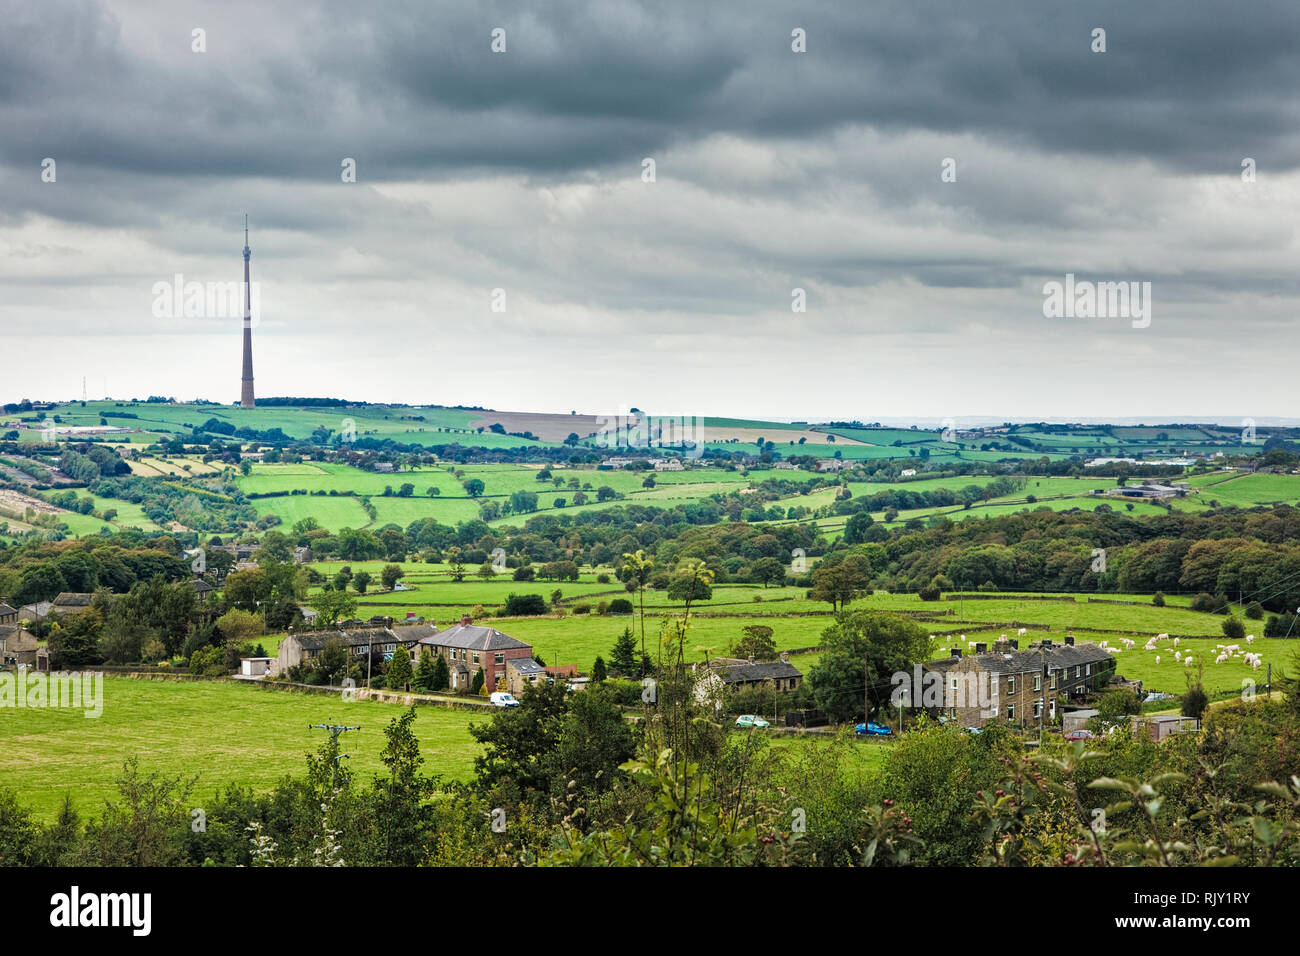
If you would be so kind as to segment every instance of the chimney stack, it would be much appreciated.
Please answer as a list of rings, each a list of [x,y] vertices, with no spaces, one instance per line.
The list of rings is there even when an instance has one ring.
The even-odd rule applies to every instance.
[[[950,652],[952,659],[961,659],[962,655],[962,650],[957,647],[953,647]]]
[[[460,626],[465,627],[470,626],[472,619],[469,614],[463,614],[460,621]]]
[[[1073,634],[1069,634],[1065,636],[1065,644],[1068,646],[1073,646],[1075,643],[1075,639]]]
[[[976,643],[975,648],[975,652],[978,654],[982,654],[987,652],[987,643]]]

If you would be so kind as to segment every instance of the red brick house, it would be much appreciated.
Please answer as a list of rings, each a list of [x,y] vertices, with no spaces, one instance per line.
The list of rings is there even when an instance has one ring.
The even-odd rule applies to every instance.
[[[533,658],[532,646],[490,627],[473,625],[470,617],[466,614],[457,625],[420,639],[413,656],[417,661],[426,647],[433,654],[445,657],[449,665],[452,690],[468,690],[478,669],[482,667],[488,692],[507,689],[507,662],[512,659]]]

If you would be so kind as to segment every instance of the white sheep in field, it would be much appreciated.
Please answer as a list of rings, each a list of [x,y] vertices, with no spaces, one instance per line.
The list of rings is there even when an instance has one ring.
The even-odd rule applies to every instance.
[[[1027,634],[1027,629],[1023,627],[1018,629],[1018,636],[1023,636]]]
[[[1185,667],[1190,667],[1194,659],[1190,656],[1185,658],[1183,663]]]
[[[1255,637],[1252,633],[1246,637],[1247,644],[1253,644]]]
[[[1179,651],[1175,651],[1175,660],[1181,662],[1182,658],[1182,653]]]
[[[1162,633],[1155,636],[1155,640],[1169,639],[1169,633]]]
[[[1155,662],[1158,666],[1160,662],[1160,656],[1157,654],[1155,658]]]
[[[1215,664],[1220,664],[1224,662],[1228,659],[1228,655],[1220,653],[1215,659]]]
[[[1257,657],[1251,664],[1253,670],[1257,670],[1261,667],[1261,662]]]

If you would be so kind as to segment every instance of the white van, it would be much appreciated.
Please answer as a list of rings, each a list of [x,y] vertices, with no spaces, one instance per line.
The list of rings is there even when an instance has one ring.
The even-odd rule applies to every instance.
[[[518,707],[520,702],[509,693],[503,692],[495,692],[490,695],[490,700],[492,705],[498,707]]]

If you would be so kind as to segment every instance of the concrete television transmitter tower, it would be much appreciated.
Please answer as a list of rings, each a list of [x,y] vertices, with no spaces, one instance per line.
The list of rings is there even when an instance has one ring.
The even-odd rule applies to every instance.
[[[244,408],[251,408],[255,407],[251,338],[251,303],[250,262],[251,252],[248,242],[248,226],[246,213],[245,244],[243,249],[244,269],[244,288],[245,296],[243,326],[243,351],[240,406]]]

